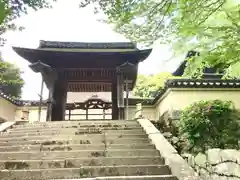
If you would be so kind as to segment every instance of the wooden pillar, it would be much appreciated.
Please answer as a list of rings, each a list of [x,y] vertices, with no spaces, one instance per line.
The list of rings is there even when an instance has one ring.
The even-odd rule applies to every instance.
[[[119,118],[120,120],[124,120],[124,93],[123,95],[124,91],[124,78],[123,73],[118,73],[117,77],[117,81],[118,97],[118,102],[119,114]]]
[[[71,120],[71,109],[69,109],[68,120]]]
[[[117,95],[118,97],[117,93],[118,95],[117,90],[117,78],[115,77],[112,82],[111,92],[112,98],[112,120],[118,120],[118,102]]]
[[[61,79],[59,79],[55,81],[53,93],[53,97],[54,101],[52,109],[52,121],[60,121],[65,120],[65,111],[66,107],[67,89],[67,82]]]
[[[52,119],[52,114],[53,100],[53,92],[52,88],[49,88],[49,93],[47,105],[47,110],[46,121],[51,121]]]

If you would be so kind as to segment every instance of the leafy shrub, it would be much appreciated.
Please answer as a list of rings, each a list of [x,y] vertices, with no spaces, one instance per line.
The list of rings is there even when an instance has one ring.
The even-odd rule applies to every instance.
[[[223,149],[230,148],[239,149],[238,141],[240,140],[240,121],[239,123],[240,116],[239,112],[235,109],[232,102],[228,101],[214,100],[208,101],[201,101],[194,103],[185,109],[182,113],[181,118],[179,122],[179,129],[180,135],[186,137],[188,144],[188,151],[193,152],[202,152],[210,148],[219,148]]]

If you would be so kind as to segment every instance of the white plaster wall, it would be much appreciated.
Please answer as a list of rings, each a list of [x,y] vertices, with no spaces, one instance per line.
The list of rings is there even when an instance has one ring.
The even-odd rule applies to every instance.
[[[13,104],[9,101],[4,99],[5,98],[0,97],[0,119],[2,119],[6,121],[14,121],[15,119],[16,110],[17,106]]]
[[[219,89],[216,88],[212,89],[192,89],[194,88],[188,89],[181,89],[177,88],[175,89],[169,89],[158,102],[155,106],[156,110],[156,119],[158,119],[165,111],[178,110],[182,110],[187,106],[195,102],[202,100],[213,100],[217,99],[227,101],[232,101],[237,109],[240,109],[240,89],[229,89],[225,88]]]

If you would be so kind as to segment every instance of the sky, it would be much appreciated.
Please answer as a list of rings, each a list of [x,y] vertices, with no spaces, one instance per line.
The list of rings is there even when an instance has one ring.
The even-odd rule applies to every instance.
[[[23,89],[22,99],[33,100],[39,99],[39,95],[41,84],[41,74],[35,73],[28,67],[29,63],[14,52],[11,47],[14,46],[32,48],[37,48],[39,44],[39,40],[86,42],[129,42],[124,36],[113,31],[110,25],[104,24],[98,21],[99,16],[95,15],[92,7],[87,7],[83,9],[79,9],[79,0],[58,0],[58,2],[54,3],[52,9],[42,9],[36,12],[32,11],[16,20],[16,23],[26,28],[22,32],[16,31],[8,31],[5,35],[7,42],[2,51],[3,60],[16,64],[23,72],[22,76],[25,82]],[[163,71],[173,71],[178,66],[179,60],[174,60],[168,61],[172,54],[168,46],[157,43],[153,46],[153,50],[149,57],[144,62],[139,64],[139,73],[144,74],[154,74]],[[45,86],[43,95],[46,99],[48,92]]]

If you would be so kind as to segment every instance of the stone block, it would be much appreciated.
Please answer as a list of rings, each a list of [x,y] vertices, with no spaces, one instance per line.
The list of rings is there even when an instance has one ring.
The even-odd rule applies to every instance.
[[[198,153],[196,157],[195,158],[195,164],[200,167],[206,168],[207,166],[207,156],[206,155],[202,153]]]
[[[206,153],[207,155],[207,159],[208,163],[212,165],[216,164],[220,164],[218,163],[222,162],[221,153],[221,149],[209,149],[209,151],[208,149]]]
[[[225,162],[220,164],[219,164],[215,166],[213,170],[214,170],[214,172],[220,175],[228,176],[232,177],[231,176],[240,178],[240,165],[232,162]]]
[[[226,149],[221,151],[221,156],[222,162],[230,161],[235,162],[239,164],[240,164],[240,151],[238,150],[230,149]]]

